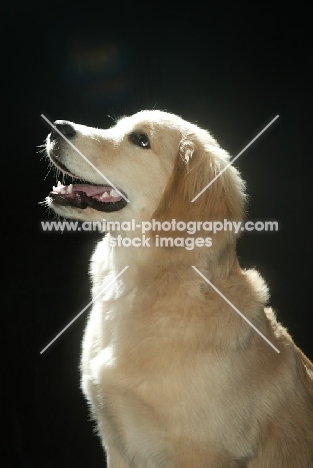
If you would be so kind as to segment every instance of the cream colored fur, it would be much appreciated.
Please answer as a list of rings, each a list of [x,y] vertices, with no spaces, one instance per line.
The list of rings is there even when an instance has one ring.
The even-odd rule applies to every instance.
[[[267,286],[255,270],[242,271],[236,256],[236,237],[233,232],[220,232],[212,237],[212,246],[187,250],[183,247],[163,248],[155,246],[153,233],[150,247],[112,247],[109,242],[119,234],[127,237],[140,235],[139,230],[135,232],[111,232],[99,243],[92,257],[91,270],[94,298],[126,265],[130,266],[94,303],[83,339],[81,370],[83,391],[90,404],[107,457],[108,468],[313,468],[313,365],[296,346],[287,331],[278,323],[272,310],[266,307],[268,296]],[[231,166],[192,204],[191,200],[229,163],[229,156],[208,132],[171,114],[158,111],[144,111],[122,119],[112,129],[100,130],[74,124],[77,134],[73,143],[118,188],[125,192],[130,202],[123,210],[113,213],[101,213],[89,208],[82,210],[66,207],[53,208],[60,214],[67,217],[92,221],[101,219],[123,221],[135,218],[138,223],[153,219],[191,221],[223,220],[242,221],[244,216],[244,185],[237,170]],[[102,185],[104,180],[65,142],[60,145],[62,160],[75,175]],[[279,354],[252,329],[193,269],[193,264],[280,350]],[[127,136],[134,130],[146,132],[151,144],[151,149],[143,149],[131,143]],[[162,234],[168,236],[208,237],[208,233],[200,231],[192,236],[175,231]]]

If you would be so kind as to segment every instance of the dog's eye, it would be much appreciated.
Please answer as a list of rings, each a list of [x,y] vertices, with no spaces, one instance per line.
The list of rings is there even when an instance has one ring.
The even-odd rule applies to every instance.
[[[149,149],[150,147],[150,142],[148,137],[145,133],[141,132],[134,132],[129,135],[129,141],[136,145],[142,147],[140,148]]]

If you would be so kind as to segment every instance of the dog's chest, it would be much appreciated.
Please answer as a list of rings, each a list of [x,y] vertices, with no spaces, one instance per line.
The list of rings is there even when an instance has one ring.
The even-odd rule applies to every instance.
[[[202,445],[205,438],[215,438],[214,434],[225,434],[229,416],[231,396],[227,393],[234,386],[230,378],[232,371],[228,358],[218,358],[210,352],[205,351],[198,346],[199,333],[207,334],[205,323],[201,321],[201,315],[197,318],[184,317],[182,313],[182,302],[188,309],[187,296],[183,299],[174,292],[170,301],[162,296],[156,301],[149,302],[149,294],[139,286],[136,280],[132,283],[128,277],[126,285],[121,280],[108,289],[97,300],[92,311],[84,338],[83,371],[84,391],[94,407],[98,418],[106,427],[105,438],[109,437],[116,441],[135,457],[144,439],[147,450],[147,460],[154,451],[155,455],[165,452],[166,442],[163,434],[170,434],[176,445],[183,438],[190,439],[190,434],[197,438],[197,444]],[[194,407],[196,401],[196,411],[186,410]],[[189,303],[192,309],[195,298]]]
[[[123,418],[126,413],[143,414],[146,408],[160,413],[170,405],[172,416],[177,411],[183,411],[179,403],[187,399],[199,398],[199,392],[214,394],[218,394],[227,376],[227,370],[223,368],[226,364],[194,350],[194,343],[186,341],[186,325],[181,321],[165,316],[162,304],[162,314],[152,310],[140,310],[140,291],[136,290],[119,296],[117,291],[108,293],[106,300],[95,306],[90,317],[83,345],[90,350],[86,367],[90,382],[89,391],[99,398],[103,407],[115,408],[114,413],[118,412],[116,408],[124,407]],[[167,409],[162,417],[167,418]],[[168,402],[164,408],[164,401]],[[212,397],[212,407],[214,402]]]

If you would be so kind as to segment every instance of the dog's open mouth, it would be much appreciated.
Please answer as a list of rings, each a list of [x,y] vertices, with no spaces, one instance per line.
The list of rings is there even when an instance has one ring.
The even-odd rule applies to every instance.
[[[89,183],[64,185],[59,182],[57,186],[53,188],[49,195],[55,204],[83,209],[90,207],[98,211],[109,212],[119,211],[126,206],[127,202],[115,189],[110,186],[94,185]]]

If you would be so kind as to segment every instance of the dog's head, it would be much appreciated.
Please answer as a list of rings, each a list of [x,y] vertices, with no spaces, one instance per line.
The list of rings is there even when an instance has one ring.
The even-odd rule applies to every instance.
[[[139,222],[155,219],[162,221],[217,221],[226,219],[230,221],[242,221],[244,209],[244,185],[237,170],[229,164],[229,156],[208,132],[172,114],[154,110],[140,112],[130,117],[121,118],[111,129],[103,130],[88,127],[65,121],[55,121],[55,128],[47,138],[46,149],[51,160],[62,173],[71,177],[69,185],[60,184],[54,188],[47,199],[47,204],[58,214],[66,217],[92,221],[100,221],[104,219],[121,221],[134,219]],[[196,196],[211,182],[210,186],[198,197]]]

